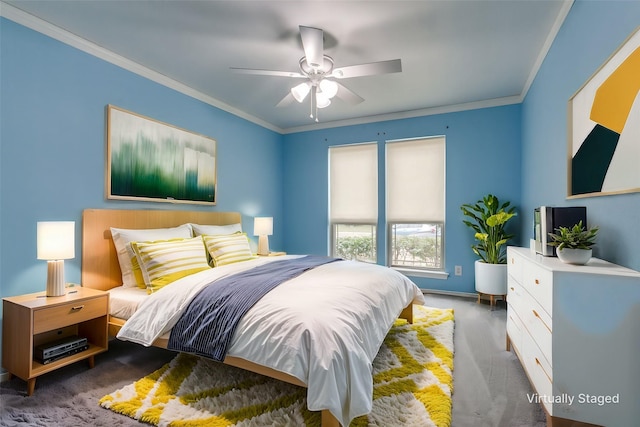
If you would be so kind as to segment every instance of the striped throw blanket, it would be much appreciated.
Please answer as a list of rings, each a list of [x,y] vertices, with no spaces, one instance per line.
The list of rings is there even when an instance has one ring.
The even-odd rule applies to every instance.
[[[322,256],[309,255],[304,257],[274,262],[259,266],[246,271],[219,279],[206,286],[191,302],[172,330],[168,344],[168,349],[184,352],[192,353],[219,361],[223,361],[237,325],[246,312],[267,293],[280,284],[318,266],[341,260]]]

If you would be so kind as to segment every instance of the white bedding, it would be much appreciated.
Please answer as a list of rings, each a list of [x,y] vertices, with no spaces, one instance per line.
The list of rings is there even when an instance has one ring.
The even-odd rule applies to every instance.
[[[148,296],[147,290],[136,287],[119,286],[108,291],[110,296],[109,309],[109,315],[126,320],[130,318],[137,309],[138,307]]]
[[[352,261],[342,261],[322,265],[280,285],[263,297],[241,320],[229,348],[228,355],[238,357],[292,375],[308,385],[307,398],[308,408],[313,411],[328,409],[342,425],[348,425],[353,418],[370,412],[373,392],[372,363],[386,334],[404,307],[411,303],[424,304],[424,298],[418,287],[403,275],[387,267]],[[213,280],[269,262],[274,262],[295,256],[290,255],[283,257],[269,257],[218,267],[183,278],[149,296],[124,325],[116,337],[148,346],[173,327],[193,296],[203,287]]]

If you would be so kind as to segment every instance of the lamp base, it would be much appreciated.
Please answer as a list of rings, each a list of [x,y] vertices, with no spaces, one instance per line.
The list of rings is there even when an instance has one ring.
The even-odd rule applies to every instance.
[[[259,236],[258,245],[258,249],[257,254],[260,255],[269,255],[269,249],[268,236],[266,235],[261,235]]]
[[[48,269],[47,274],[46,297],[52,297],[65,295],[64,265],[64,260],[49,260],[47,264]]]

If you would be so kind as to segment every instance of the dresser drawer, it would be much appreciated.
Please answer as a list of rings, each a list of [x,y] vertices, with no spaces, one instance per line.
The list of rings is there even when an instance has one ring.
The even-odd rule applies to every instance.
[[[529,378],[534,388],[549,414],[553,416],[553,403],[543,399],[553,397],[553,387],[552,383],[553,373],[552,369],[533,340],[530,335],[525,332],[523,335],[523,349],[521,353],[521,359]]]
[[[522,283],[523,277],[523,266],[525,262],[523,258],[513,251],[508,248],[507,253],[507,263],[508,275],[512,278],[519,283]]]
[[[35,310],[33,314],[34,317],[33,322],[34,334],[48,331],[107,315],[108,307],[108,297],[103,297],[72,301],[60,305],[47,307],[39,310]]]
[[[525,297],[528,295],[521,285],[513,279],[514,278],[509,277],[508,281],[507,300],[507,306],[520,315],[523,311],[527,309],[526,300],[532,297]]]
[[[552,297],[553,293],[552,289],[553,283],[553,276],[552,272],[539,267],[531,263],[525,263],[523,270],[523,282],[521,282],[524,287],[533,297],[547,313],[552,314]]]
[[[522,352],[522,339],[523,329],[522,321],[512,307],[508,305],[507,312],[507,326],[506,328],[508,336],[509,341],[511,342],[511,346],[515,348],[518,352]]]
[[[525,297],[526,304],[526,308],[518,313],[524,326],[533,340],[541,350],[542,354],[552,367],[552,318],[531,296]]]

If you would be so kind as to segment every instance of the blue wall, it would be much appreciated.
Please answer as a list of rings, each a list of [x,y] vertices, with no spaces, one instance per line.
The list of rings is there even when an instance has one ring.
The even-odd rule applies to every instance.
[[[337,128],[286,135],[284,147],[284,210],[286,226],[285,246],[289,252],[326,254],[328,250],[328,146],[377,141],[379,146],[379,262],[384,262],[384,155],[384,141],[388,140],[437,135],[446,135],[446,225],[445,270],[451,274],[447,280],[411,277],[420,287],[460,292],[474,292],[473,265],[476,258],[470,249],[474,235],[462,222],[462,214],[459,208],[463,203],[472,203],[488,193],[493,193],[502,200],[510,200],[516,207],[520,205],[520,184],[521,166],[520,143],[520,105],[499,107]],[[462,265],[463,276],[453,276],[454,265]],[[512,223],[513,231],[518,229],[519,217]]]
[[[523,170],[522,177],[523,234],[531,234],[532,211],[537,205],[576,206],[587,206],[588,224],[600,226],[598,241],[594,249],[594,256],[640,271],[640,193],[594,197],[566,200],[567,157],[567,114],[568,100],[615,51],[640,24],[640,2],[610,1],[576,1],[573,6],[554,42],[523,104],[522,135]]]
[[[44,290],[47,262],[36,260],[36,222],[43,220],[76,220],[76,258],[65,262],[67,281],[79,282],[81,258],[81,215],[84,208],[141,209],[175,209],[237,211],[243,213],[243,228],[251,234],[253,229],[252,217],[262,215],[274,216],[275,228],[270,244],[273,249],[282,249],[283,224],[282,217],[282,136],[92,56],[3,18],[0,23],[2,100],[0,138],[0,236],[0,295],[7,296]],[[105,199],[105,108],[108,103],[216,139],[218,146],[218,190],[216,206],[117,201]]]
[[[5,296],[43,290],[47,264],[36,259],[35,228],[38,220],[76,220],[76,259],[67,262],[67,280],[80,280],[80,222],[83,208],[166,209],[206,209],[243,212],[245,230],[252,232],[251,216],[274,215],[275,231],[270,247],[292,253],[327,253],[327,149],[330,145],[377,141],[383,154],[383,140],[443,134],[447,136],[447,161],[446,270],[451,273],[454,265],[463,265],[463,277],[450,276],[448,280],[415,279],[421,287],[464,292],[473,291],[473,256],[469,248],[473,238],[461,222],[459,206],[491,192],[514,203],[520,212],[514,225],[519,231],[516,244],[526,244],[531,235],[531,211],[536,205],[588,205],[590,222],[602,226],[596,256],[639,270],[640,258],[637,243],[640,239],[640,193],[566,201],[566,111],[568,99],[640,23],[640,2],[575,2],[523,104],[284,135],[280,135],[139,76],[0,17],[2,107],[0,113],[0,295]],[[105,105],[110,104],[218,139],[218,205],[214,207],[109,201],[104,196],[105,136]],[[385,202],[381,196],[381,213]]]

